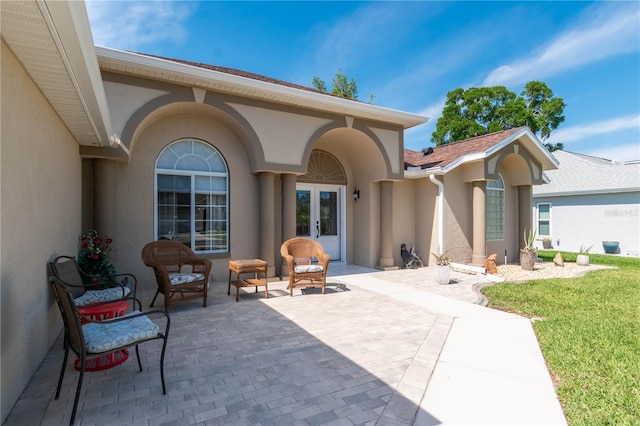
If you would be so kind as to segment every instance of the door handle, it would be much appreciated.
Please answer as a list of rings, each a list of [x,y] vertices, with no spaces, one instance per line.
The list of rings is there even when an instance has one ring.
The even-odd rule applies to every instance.
[[[320,229],[319,225],[319,221],[317,221],[316,224],[316,238],[319,238]]]

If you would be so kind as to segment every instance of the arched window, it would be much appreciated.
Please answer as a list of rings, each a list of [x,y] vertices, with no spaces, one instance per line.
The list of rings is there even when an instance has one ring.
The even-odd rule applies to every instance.
[[[161,152],[156,162],[155,173],[156,197],[155,201],[156,239],[168,239],[181,242],[196,251],[217,252],[228,252],[228,170],[225,160],[215,148],[199,140],[185,139],[172,143]]]
[[[486,240],[500,240],[504,239],[504,183],[502,178],[499,175],[497,181],[488,181],[486,187],[486,209],[485,213],[486,227]]]

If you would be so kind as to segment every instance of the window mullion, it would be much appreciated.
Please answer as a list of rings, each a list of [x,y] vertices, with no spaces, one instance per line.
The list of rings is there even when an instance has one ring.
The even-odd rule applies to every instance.
[[[229,200],[228,168],[221,154],[204,142],[188,139],[173,142],[162,152],[156,161],[155,173],[156,177],[154,202],[155,208],[155,232],[158,238],[165,235],[189,246],[195,251],[210,252],[218,252],[229,251],[229,211],[228,206]],[[161,174],[165,180],[163,188],[159,185],[158,178]]]
[[[195,224],[196,214],[196,202],[195,197],[196,189],[195,185],[196,177],[195,175],[191,175],[191,181],[190,214],[191,241],[191,246],[194,251],[196,248],[196,228]]]

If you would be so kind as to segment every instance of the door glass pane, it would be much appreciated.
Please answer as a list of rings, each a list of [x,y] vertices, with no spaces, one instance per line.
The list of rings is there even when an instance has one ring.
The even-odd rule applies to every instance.
[[[310,190],[296,190],[296,236],[310,236]]]
[[[337,236],[338,232],[337,196],[337,192],[331,191],[333,192],[320,191],[320,235],[327,236]]]

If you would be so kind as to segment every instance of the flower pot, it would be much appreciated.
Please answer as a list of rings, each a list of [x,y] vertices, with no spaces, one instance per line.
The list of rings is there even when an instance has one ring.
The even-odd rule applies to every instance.
[[[537,258],[537,251],[524,251],[520,250],[520,263],[523,270],[533,271]]]
[[[587,255],[578,255],[576,259],[576,264],[583,266],[588,266],[589,264],[589,256]]]
[[[603,241],[602,243],[604,251],[607,254],[614,254],[618,253],[619,246],[619,242],[617,241]]]
[[[438,284],[445,285],[450,283],[451,273],[452,271],[450,266],[448,265],[436,265],[436,272],[437,280]]]
[[[551,241],[544,241],[543,239],[543,249],[551,249],[553,248],[552,243]]]

